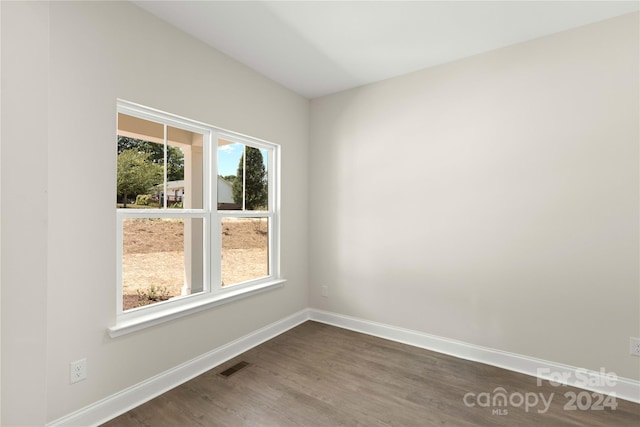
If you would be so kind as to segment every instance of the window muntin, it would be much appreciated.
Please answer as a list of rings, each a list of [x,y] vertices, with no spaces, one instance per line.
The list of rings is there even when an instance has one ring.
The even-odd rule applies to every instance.
[[[118,194],[117,216],[118,222],[118,320],[124,321],[193,305],[194,299],[210,300],[236,296],[244,291],[255,291],[256,285],[278,282],[278,224],[275,173],[279,151],[276,145],[129,103],[118,102],[118,139],[128,138],[140,141],[129,146],[146,145],[147,151],[153,151],[155,164],[162,168],[161,179],[151,185],[141,199],[147,199],[148,205],[137,205],[134,200],[141,197],[129,197],[127,208],[123,206],[122,193]],[[228,145],[241,150],[243,167],[236,163],[232,176],[244,175],[239,198],[233,199],[233,184],[220,175],[225,161],[219,160]],[[261,158],[256,162],[263,203],[257,204],[247,186],[247,178],[255,172],[245,159]],[[136,301],[138,306],[132,307],[132,289],[142,288],[142,301]],[[132,227],[155,225],[144,234],[132,237]],[[236,238],[224,234],[224,224],[232,223]],[[118,152],[122,153],[124,144],[118,143]]]

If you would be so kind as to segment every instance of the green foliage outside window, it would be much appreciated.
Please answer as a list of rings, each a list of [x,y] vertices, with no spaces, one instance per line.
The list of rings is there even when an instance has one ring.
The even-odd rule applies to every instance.
[[[267,173],[261,151],[256,148],[245,146],[245,152],[241,157],[239,162],[236,179],[233,182],[233,197],[235,203],[242,204],[243,192],[243,181],[244,183],[245,210],[254,210],[267,209],[268,203],[268,192]],[[245,164],[244,157],[246,154],[246,167],[247,171],[246,178],[244,176],[244,170]]]
[[[118,135],[118,154],[126,150],[132,150],[149,154],[148,159],[151,163],[162,165],[164,164],[164,144],[161,144],[143,140],[126,137]],[[184,154],[179,148],[171,146],[167,146],[167,181],[176,181],[184,179]]]
[[[122,198],[125,209],[129,198],[141,194],[148,193],[154,186],[163,182],[163,167],[148,160],[150,156],[148,153],[142,153],[131,149],[127,149],[118,154],[117,163],[117,195]]]

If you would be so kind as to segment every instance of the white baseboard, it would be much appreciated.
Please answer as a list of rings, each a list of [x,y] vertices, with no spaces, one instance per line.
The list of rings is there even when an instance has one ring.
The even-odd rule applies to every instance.
[[[247,335],[173,368],[59,419],[47,424],[47,427],[96,426],[114,418],[201,374],[302,323],[309,319],[309,311],[306,309],[264,327]]]
[[[311,320],[445,354],[506,369],[544,379],[553,379],[562,374],[567,380],[562,383],[572,386],[609,395],[640,404],[640,381],[617,377],[614,385],[607,385],[603,373],[560,364],[502,351],[478,346],[423,333],[365,320],[314,309],[305,309],[198,357],[52,422],[45,426],[50,427],[97,426],[122,414],[276,336],[306,321]]]
[[[359,332],[472,361],[483,363],[547,380],[553,380],[567,385],[608,395],[614,395],[618,398],[640,404],[640,381],[618,377],[613,379],[604,373],[575,367],[475,345],[414,331],[360,319],[319,310],[311,309],[309,315],[311,320]],[[565,381],[558,381],[561,377]]]

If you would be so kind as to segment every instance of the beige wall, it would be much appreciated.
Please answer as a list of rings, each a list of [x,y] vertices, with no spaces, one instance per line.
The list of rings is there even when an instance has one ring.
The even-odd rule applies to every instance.
[[[0,167],[2,189],[1,234],[2,296],[2,418],[0,425],[41,425],[46,418],[47,299],[47,183],[48,117],[48,6],[43,3],[2,3],[1,40],[2,69],[1,92],[1,131],[2,157]],[[14,44],[18,38],[21,42],[19,47]]]
[[[307,175],[308,101],[173,28],[131,4],[126,2],[2,3],[2,285],[2,360],[3,392],[2,425],[36,425],[59,418],[307,307]],[[283,287],[112,340],[105,330],[115,322],[115,168],[116,97],[282,144],[282,275],[289,280]],[[70,386],[68,378],[68,362],[87,357],[88,379]],[[73,183],[76,196],[70,199],[63,190]]]
[[[310,199],[310,300],[312,307],[547,360],[595,370],[603,368],[624,377],[640,380],[640,358],[629,356],[629,336],[640,336],[639,242],[638,14],[632,14],[315,100],[311,102]],[[329,286],[329,298],[321,298],[321,286]]]

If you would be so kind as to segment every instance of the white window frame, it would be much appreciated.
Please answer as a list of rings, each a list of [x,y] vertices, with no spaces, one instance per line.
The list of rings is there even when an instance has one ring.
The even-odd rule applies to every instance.
[[[233,132],[119,99],[116,112],[166,125],[165,140],[167,125],[203,134],[203,209],[197,209],[137,209],[133,208],[116,209],[116,258],[117,262],[116,303],[116,322],[108,331],[111,337],[119,336],[241,298],[282,286],[285,280],[280,277],[280,145]],[[123,249],[123,220],[127,218],[202,218],[204,233],[204,254],[203,291],[132,309],[123,311],[122,269]],[[217,142],[219,138],[268,151],[268,211],[217,210]],[[221,244],[222,234],[221,221],[222,217],[245,218],[267,218],[269,226],[268,241],[269,274],[264,277],[235,284],[221,285]]]

